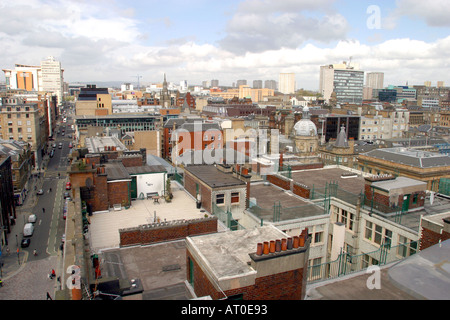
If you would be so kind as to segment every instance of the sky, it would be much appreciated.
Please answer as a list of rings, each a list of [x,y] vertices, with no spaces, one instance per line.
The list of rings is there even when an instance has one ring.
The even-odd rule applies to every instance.
[[[347,1],[341,0],[132,0],[0,0],[0,68],[13,69],[15,64],[39,65],[47,56],[52,56],[61,62],[65,81],[71,83],[81,82],[120,81],[124,83],[140,81],[141,85],[162,82],[165,73],[168,81],[176,83],[186,79],[189,85],[201,85],[202,81],[217,79],[220,85],[231,85],[238,80],[245,79],[251,86],[253,80],[277,80],[280,73],[291,72],[296,74],[296,89],[318,90],[320,66],[351,60],[366,72],[385,72],[385,85],[420,85],[429,80],[434,86],[439,80],[450,86],[449,58],[450,51],[450,7],[447,0]],[[4,81],[4,72],[0,73],[0,81]]]

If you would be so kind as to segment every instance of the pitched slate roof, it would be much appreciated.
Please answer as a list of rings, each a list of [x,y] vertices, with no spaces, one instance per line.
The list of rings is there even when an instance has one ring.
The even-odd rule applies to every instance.
[[[419,168],[426,168],[446,166],[450,166],[450,158],[449,156],[437,153],[424,151],[420,151],[409,148],[399,147],[397,148],[388,148],[376,149],[363,154],[364,155],[400,164],[403,164]]]

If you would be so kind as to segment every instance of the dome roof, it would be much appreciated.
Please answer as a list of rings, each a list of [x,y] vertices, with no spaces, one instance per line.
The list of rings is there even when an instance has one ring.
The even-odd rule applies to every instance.
[[[316,126],[311,120],[307,119],[302,119],[296,123],[293,128],[294,132],[296,136],[316,136],[317,134],[317,130]]]

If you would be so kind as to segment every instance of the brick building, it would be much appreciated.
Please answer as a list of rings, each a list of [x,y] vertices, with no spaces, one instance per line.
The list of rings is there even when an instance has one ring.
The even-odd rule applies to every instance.
[[[187,278],[197,297],[209,296],[213,299],[272,300],[299,300],[305,298],[306,274],[310,240],[305,229],[300,236],[290,237],[273,226],[245,230],[231,231],[186,238],[186,248]]]
[[[7,234],[11,232],[11,227],[15,222],[16,216],[16,212],[14,200],[13,183],[12,181],[11,158],[9,155],[8,157],[0,158],[0,205],[1,203],[0,210],[1,217],[0,226],[3,232],[0,236],[2,248],[8,242]]]
[[[371,206],[375,209],[385,213],[394,212],[400,210],[403,212],[423,207],[425,202],[426,190],[427,184],[424,182],[404,177],[384,176],[373,176],[365,178],[365,185],[364,189],[365,199],[365,204]]]
[[[215,166],[209,165],[195,165],[186,167],[184,173],[184,186],[187,192],[197,199],[201,199],[201,206],[209,212],[213,213],[215,208],[219,208],[225,211],[229,210],[232,212],[242,212],[246,207],[249,184],[233,175],[233,168],[229,166],[219,165]]]
[[[429,216],[421,216],[421,229],[420,250],[423,250],[434,245],[446,240],[450,240],[450,213],[446,212],[448,213],[437,214]]]
[[[424,151],[419,151],[412,148],[397,147],[393,148],[385,148],[377,149],[364,153],[360,153],[358,157],[358,169],[363,172],[370,173],[377,175],[388,174],[396,176],[402,176],[426,182],[427,184],[427,190],[438,191],[439,187],[439,182],[441,178],[450,178],[450,157],[447,155]]]

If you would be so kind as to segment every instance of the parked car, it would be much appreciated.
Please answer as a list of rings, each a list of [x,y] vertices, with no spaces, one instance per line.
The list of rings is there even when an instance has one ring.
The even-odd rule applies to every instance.
[[[35,223],[37,219],[36,215],[35,214],[31,214],[28,218],[28,222],[31,223]]]
[[[44,193],[43,189],[39,189],[37,192],[37,195],[43,195]]]
[[[24,248],[29,247],[31,240],[30,238],[23,238],[21,242],[21,247]]]
[[[66,190],[70,190],[71,188],[71,184],[72,183],[68,182],[66,184]]]

